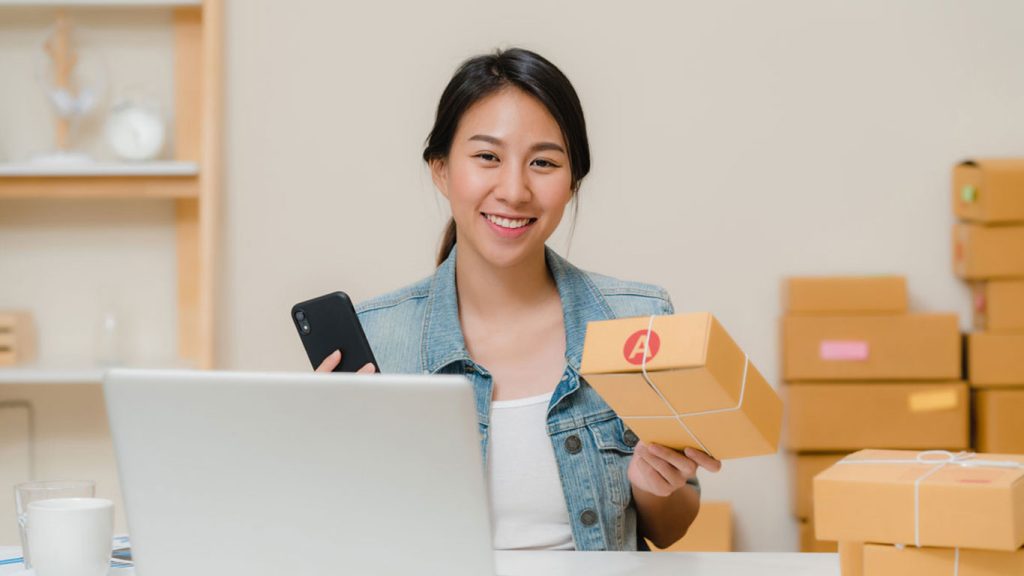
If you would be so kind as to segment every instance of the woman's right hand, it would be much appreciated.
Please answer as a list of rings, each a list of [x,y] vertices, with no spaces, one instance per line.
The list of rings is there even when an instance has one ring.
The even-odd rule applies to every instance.
[[[331,373],[340,363],[342,358],[342,354],[340,350],[336,350],[331,354],[316,368],[315,372],[326,373]],[[367,363],[356,372],[359,374],[372,374],[377,371],[372,363]]]

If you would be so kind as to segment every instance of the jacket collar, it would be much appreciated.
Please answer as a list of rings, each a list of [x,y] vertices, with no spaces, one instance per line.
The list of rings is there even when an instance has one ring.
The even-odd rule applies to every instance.
[[[421,355],[422,369],[427,373],[435,373],[456,361],[471,362],[459,321],[458,300],[455,277],[456,246],[432,277],[424,320]],[[566,361],[573,370],[579,370],[587,322],[615,318],[611,308],[587,274],[573,265],[546,246],[545,251],[546,262],[555,282],[561,299],[566,337]]]

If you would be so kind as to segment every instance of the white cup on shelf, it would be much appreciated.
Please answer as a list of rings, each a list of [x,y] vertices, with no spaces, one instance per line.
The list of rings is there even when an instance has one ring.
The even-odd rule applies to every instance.
[[[108,573],[112,547],[113,527],[113,505],[110,500],[98,498],[56,498],[32,502],[28,506],[27,532],[35,576],[104,576]]]

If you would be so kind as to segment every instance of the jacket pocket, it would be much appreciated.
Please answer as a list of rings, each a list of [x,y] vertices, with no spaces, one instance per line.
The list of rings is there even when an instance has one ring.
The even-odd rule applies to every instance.
[[[604,492],[612,503],[621,508],[628,506],[632,497],[627,471],[634,449],[625,440],[625,428],[621,420],[615,416],[607,420],[591,423],[587,426],[593,436],[599,455],[603,470],[601,476],[604,481]]]

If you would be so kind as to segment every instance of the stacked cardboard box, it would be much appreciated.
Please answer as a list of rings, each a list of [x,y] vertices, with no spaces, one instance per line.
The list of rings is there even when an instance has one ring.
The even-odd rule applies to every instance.
[[[1024,570],[1024,456],[986,454],[864,450],[850,456],[815,477],[815,518],[818,537],[842,541],[840,551],[842,576],[922,576],[936,574],[957,574],[965,576],[1021,575]]]
[[[787,447],[791,454],[793,474],[793,513],[800,523],[802,551],[836,551],[837,543],[815,540],[812,479],[851,452],[868,447],[962,450],[969,446],[969,394],[962,377],[961,338],[956,314],[909,314],[906,279],[895,276],[863,277],[795,278],[787,279],[782,335],[783,370],[787,403]]]
[[[659,549],[648,541],[648,544],[652,551],[691,552],[733,552],[733,524],[731,503],[723,501],[707,501],[701,503],[698,514],[684,536],[680,540],[664,549]]]
[[[992,159],[963,162],[954,168],[952,193],[953,211],[959,220],[954,231],[954,271],[958,276],[971,283],[973,298],[973,326],[976,331],[968,336],[968,376],[974,399],[974,446],[979,452],[1024,453],[1024,159]]]

